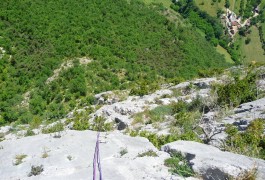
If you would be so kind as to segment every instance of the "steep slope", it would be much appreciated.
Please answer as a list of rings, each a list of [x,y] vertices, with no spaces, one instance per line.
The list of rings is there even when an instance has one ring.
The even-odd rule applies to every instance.
[[[56,1],[49,0],[44,2],[39,0],[27,1],[4,0],[1,4],[0,11],[0,45],[6,52],[1,61],[0,72],[1,80],[0,104],[1,124],[18,120],[23,123],[28,123],[35,116],[51,119],[61,117],[78,104],[86,104],[93,103],[92,94],[109,90],[131,88],[136,81],[146,85],[155,84],[161,81],[161,77],[170,78],[180,77],[189,78],[196,76],[200,69],[219,68],[226,66],[223,56],[217,53],[214,48],[192,29],[185,27],[177,27],[158,12],[164,7],[160,6],[147,6],[141,2],[120,0],[110,2],[105,0],[99,1],[90,0],[81,2],[72,0],[66,2],[62,0]],[[51,83],[46,84],[47,79],[53,76],[53,71],[61,66],[66,60],[73,60],[73,65],[60,73],[58,78]],[[94,60],[91,64],[82,65],[75,59],[77,57],[86,57]],[[24,97],[22,95],[29,91],[29,106],[25,107],[20,104]]]
[[[100,127],[101,134],[99,140],[101,164],[104,179],[208,179],[212,177],[222,179],[244,179],[251,178],[261,180],[265,178],[264,127],[264,120],[265,100],[264,96],[265,84],[264,76],[265,68],[261,67],[250,70],[238,67],[229,69],[222,75],[212,78],[204,78],[183,82],[176,85],[168,84],[154,93],[140,97],[136,96],[128,96],[128,91],[110,91],[101,93],[95,96],[97,103],[102,108],[96,109],[94,113],[88,109],[97,107],[85,107],[69,113],[67,117],[49,125],[37,124],[11,126],[0,127],[0,178],[8,179],[92,179],[94,146],[97,138],[96,130]],[[106,132],[107,123],[121,131],[111,129]],[[232,105],[234,101],[238,101],[238,107],[234,109]],[[219,101],[229,100],[223,107]],[[130,137],[126,134],[146,137]],[[101,122],[98,117],[104,117]],[[225,99],[222,95],[227,95]]]

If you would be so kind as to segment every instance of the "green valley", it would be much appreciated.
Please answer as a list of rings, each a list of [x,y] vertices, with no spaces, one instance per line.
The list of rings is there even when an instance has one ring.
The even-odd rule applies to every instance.
[[[29,123],[33,117],[51,119],[62,117],[75,107],[93,104],[93,94],[110,90],[132,88],[141,84],[145,88],[144,92],[134,92],[139,95],[156,89],[160,83],[177,78],[188,79],[197,76],[200,70],[208,70],[212,68],[223,68],[228,67],[223,56],[216,52],[215,48],[193,29],[181,25],[177,26],[160,13],[166,10],[162,5],[146,5],[140,1],[134,1],[118,0],[113,2],[92,0],[79,2],[71,0],[66,2],[62,0],[55,1],[23,0],[18,2],[14,0],[3,0],[0,9],[0,46],[4,48],[5,52],[0,62],[0,84],[1,88],[0,97],[0,112],[2,124],[15,121],[22,123]],[[55,70],[59,68],[66,69],[61,71],[51,83],[46,82],[48,78],[53,76]],[[77,60],[84,57],[92,60],[90,64],[83,65]],[[62,67],[62,64],[68,60],[71,64],[68,68]]]

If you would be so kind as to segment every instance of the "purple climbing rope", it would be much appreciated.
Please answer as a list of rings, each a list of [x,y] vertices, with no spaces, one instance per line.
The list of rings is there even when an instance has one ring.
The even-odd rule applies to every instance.
[[[97,139],[95,149],[93,163],[93,180],[96,180],[97,169],[98,169],[99,175],[99,180],[102,180],[102,174],[100,161],[99,148],[99,137],[100,133],[98,131],[97,135]]]

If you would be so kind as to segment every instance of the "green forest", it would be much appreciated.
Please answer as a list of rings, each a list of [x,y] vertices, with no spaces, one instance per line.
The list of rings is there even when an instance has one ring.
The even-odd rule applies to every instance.
[[[132,93],[142,95],[156,89],[160,83],[194,78],[201,72],[213,69],[222,69],[230,66],[224,61],[224,56],[216,52],[212,44],[199,34],[193,27],[174,23],[161,14],[166,9],[160,4],[147,5],[140,1],[133,1],[119,0],[111,1],[103,0],[99,1],[95,0],[58,0],[54,1],[50,0],[2,0],[0,8],[0,46],[5,50],[0,60],[0,125],[16,121],[20,123],[28,123],[35,118],[50,120],[63,117],[71,110],[78,106],[84,106],[94,103],[94,94],[109,90],[122,89],[128,89],[137,87],[141,89]],[[47,79],[52,76],[55,69],[59,68],[62,63],[70,60],[73,61],[73,66],[60,73],[54,81],[46,83]],[[90,64],[84,65],[77,60],[83,56],[93,60]],[[29,91],[28,106],[20,105]]]

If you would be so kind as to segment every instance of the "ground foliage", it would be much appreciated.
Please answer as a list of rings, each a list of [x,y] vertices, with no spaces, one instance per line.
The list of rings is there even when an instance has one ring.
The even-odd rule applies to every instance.
[[[226,144],[225,149],[234,152],[258,158],[265,159],[265,137],[263,131],[264,133],[264,119],[257,119],[253,121],[252,121],[248,127],[246,131],[242,132],[238,131],[236,127],[232,125],[228,125],[226,129],[226,134],[227,132],[228,136],[226,140]]]

